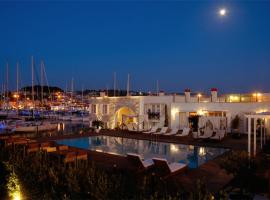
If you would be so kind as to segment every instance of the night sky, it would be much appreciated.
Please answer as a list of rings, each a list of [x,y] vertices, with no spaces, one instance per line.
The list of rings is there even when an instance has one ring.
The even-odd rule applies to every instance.
[[[112,88],[113,82],[113,72],[117,72],[118,88],[125,88],[128,72],[131,76],[131,90],[155,91],[156,81],[159,80],[160,89],[170,92],[182,92],[185,88],[189,88],[193,91],[208,91],[213,87],[217,87],[222,92],[248,92],[259,91],[270,92],[270,1],[204,1],[156,2],[152,1],[86,2],[75,3],[61,1],[57,2],[29,2],[25,3],[7,2],[0,2],[0,71],[1,75],[0,83],[4,83],[5,64],[8,59],[10,66],[10,85],[15,89],[15,66],[17,59],[21,64],[21,79],[22,85],[31,84],[31,78],[30,55],[34,56],[37,69],[41,58],[45,60],[46,70],[50,85],[57,85],[65,89],[66,85],[70,88],[71,77],[74,77],[75,89],[88,88],[96,89],[103,88]],[[218,10],[223,7],[229,11],[225,17],[218,16]]]

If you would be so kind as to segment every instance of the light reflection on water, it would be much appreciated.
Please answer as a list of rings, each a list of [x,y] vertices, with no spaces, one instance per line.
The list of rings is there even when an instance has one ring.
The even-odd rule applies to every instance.
[[[58,140],[57,143],[87,149],[114,154],[122,155],[126,155],[126,153],[136,153],[141,155],[145,159],[157,157],[160,158],[166,158],[170,164],[170,162],[174,162],[187,163],[190,168],[196,168],[202,164],[208,161],[213,159],[219,155],[223,154],[227,150],[222,148],[202,147],[190,145],[174,144],[170,143],[166,143],[154,141],[125,138],[108,136],[92,136],[90,137]]]
[[[83,123],[65,122],[61,122],[57,123],[57,129],[55,130],[41,132],[35,133],[37,132],[31,133],[20,133],[21,136],[32,137],[48,137],[57,136],[72,135],[77,134],[79,135],[81,130],[85,128],[89,128],[89,123]]]

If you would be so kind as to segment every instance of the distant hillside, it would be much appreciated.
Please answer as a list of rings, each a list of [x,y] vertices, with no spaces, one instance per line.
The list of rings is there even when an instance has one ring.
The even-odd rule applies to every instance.
[[[43,89],[44,93],[49,93],[49,90],[51,93],[58,92],[63,92],[63,90],[61,88],[53,86],[43,86]],[[31,92],[32,90],[32,86],[28,86],[21,88],[21,91]],[[40,92],[41,90],[41,86],[39,85],[35,85],[34,87],[34,91],[36,92]]]
[[[114,96],[114,90],[111,89],[107,90],[90,90],[88,89],[83,91],[83,92],[85,95],[98,96],[99,96],[100,92],[103,91],[109,96]],[[115,96],[126,96],[127,92],[126,90],[116,90],[115,92]],[[130,95],[135,96],[142,95],[146,95],[146,93],[145,92],[131,91],[130,90]],[[81,91],[77,91],[77,94],[81,94]]]

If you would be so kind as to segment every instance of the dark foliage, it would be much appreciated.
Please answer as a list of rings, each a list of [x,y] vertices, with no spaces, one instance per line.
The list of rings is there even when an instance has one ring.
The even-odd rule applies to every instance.
[[[100,126],[101,128],[105,125],[104,124],[102,121],[99,120],[95,120],[92,122],[92,126],[98,129]]]
[[[151,110],[148,110],[147,115],[148,113],[148,119],[153,120],[159,120],[160,118],[160,112],[151,112]]]
[[[43,86],[43,89],[44,93],[48,93],[63,92],[63,90],[61,88],[52,86]],[[21,91],[32,92],[32,86],[27,86],[22,88],[21,87]],[[41,90],[41,85],[35,85],[34,87],[34,91],[36,92],[40,92]]]
[[[165,105],[165,117],[164,126],[167,127],[168,127],[169,123],[168,120],[169,116],[168,118],[168,112],[167,105]]]
[[[196,132],[198,131],[198,127],[199,119],[200,116],[198,115],[194,115],[196,116],[191,116],[188,118],[189,122],[191,125],[193,131]]]
[[[231,122],[231,128],[234,129],[238,129],[240,124],[240,119],[238,115],[236,115]]]

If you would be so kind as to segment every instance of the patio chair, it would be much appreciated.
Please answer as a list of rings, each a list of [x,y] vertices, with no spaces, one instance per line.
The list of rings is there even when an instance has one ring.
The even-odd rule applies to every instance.
[[[198,135],[198,138],[201,139],[206,139],[212,137],[213,134],[213,130],[211,129],[206,129],[205,128],[204,133],[203,135]]]
[[[209,138],[211,139],[218,140],[222,140],[225,136],[226,131],[224,130],[217,130],[216,134],[213,136]]]
[[[158,127],[157,126],[153,126],[150,131],[142,132],[148,134],[155,133],[157,131]]]
[[[130,131],[136,131],[136,130],[132,123],[128,124],[126,124],[126,126],[129,132]]]
[[[140,155],[132,153],[128,153],[127,156],[127,158],[133,166],[137,168],[139,171],[142,170],[147,170],[153,167],[154,165],[154,163],[152,159],[143,160]]]
[[[157,175],[161,177],[163,179],[165,179],[171,176],[176,175],[176,174],[181,173],[187,170],[188,168],[187,164],[177,163],[176,162],[174,163],[169,164],[166,159],[158,158],[153,158],[155,168]]]
[[[57,150],[56,147],[46,147],[48,148],[44,149],[47,153],[54,152],[58,151]]]
[[[78,149],[76,151],[76,159],[79,160],[87,160],[88,159],[88,155],[87,151]]]
[[[171,131],[167,133],[163,134],[168,136],[175,135],[176,135],[179,130],[178,128],[174,128],[172,129],[171,130]]]
[[[27,147],[27,153],[30,153],[39,151],[39,143],[30,143]]]
[[[153,134],[157,134],[157,135],[161,134],[165,134],[167,132],[168,128],[169,127],[162,127],[162,129],[158,132],[153,133]]]
[[[64,145],[60,145],[60,147],[59,145],[57,149],[60,151],[64,150],[68,150],[69,149],[68,146]]]
[[[177,134],[176,136],[185,137],[183,136],[188,136],[190,132],[190,128],[184,128],[181,134]]]

